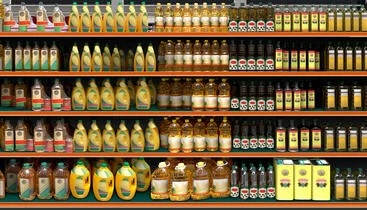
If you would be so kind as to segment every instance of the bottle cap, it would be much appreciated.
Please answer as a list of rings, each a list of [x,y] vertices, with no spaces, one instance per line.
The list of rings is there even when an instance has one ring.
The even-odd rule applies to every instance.
[[[129,166],[129,162],[125,161],[123,165],[124,166]]]

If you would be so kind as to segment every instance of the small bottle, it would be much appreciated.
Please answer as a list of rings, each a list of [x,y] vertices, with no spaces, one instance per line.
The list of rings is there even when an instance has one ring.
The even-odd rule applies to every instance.
[[[265,167],[260,164],[259,163],[258,174],[258,196],[260,199],[264,199],[268,196],[266,194],[267,184],[267,178],[266,174]]]
[[[267,178],[267,197],[270,198],[274,198],[275,196],[275,175],[274,171],[273,166],[269,165],[267,169],[267,174],[266,172]]]
[[[194,150],[198,152],[204,151],[206,148],[206,138],[205,140],[206,132],[205,123],[203,122],[201,118],[200,117],[194,125]]]
[[[322,148],[322,144],[321,137],[322,137],[321,133],[321,129],[318,125],[317,123],[317,119],[315,119],[314,118],[313,123],[311,130],[311,149],[314,151],[320,151]]]
[[[236,118],[234,125],[233,124],[232,135],[232,148],[237,149],[241,148],[240,127],[239,122]]]
[[[250,148],[253,149],[257,149],[259,145],[259,141],[257,133],[257,126],[255,121],[252,121],[252,123],[250,129],[250,134],[249,138]]]
[[[324,128],[324,136],[323,134],[324,142],[324,150],[327,151],[334,151],[335,149],[335,131],[333,126],[327,125]]]
[[[366,200],[367,198],[367,179],[366,175],[363,170],[362,168],[358,168],[358,174],[356,179],[357,183],[356,188],[357,186],[357,200]]]
[[[285,152],[286,150],[286,129],[287,128],[283,127],[282,121],[280,118],[278,121],[278,125],[276,129],[276,135],[275,139],[276,145],[276,150],[279,152]]]
[[[6,185],[6,192],[9,193],[18,193],[19,191],[19,183],[17,177],[18,174],[21,169],[19,165],[19,163],[17,163],[16,159],[10,159],[5,169]]]
[[[188,153],[192,152],[192,151],[194,147],[194,143],[193,139],[194,131],[193,125],[190,123],[189,119],[186,119],[184,123],[181,127],[181,148],[184,153]]]
[[[249,197],[250,190],[249,187],[249,176],[246,165],[243,163],[241,167],[240,180],[240,198],[244,200],[248,199]]]
[[[239,110],[242,111],[247,111],[248,109],[248,83],[247,85],[246,81],[241,81],[240,86],[240,91],[239,106]]]
[[[215,80],[216,79],[210,78],[208,82],[208,83],[205,84],[205,93],[204,97],[205,105],[205,110],[208,111],[216,111],[218,106],[218,95],[217,90],[218,92],[218,87],[216,83],[215,84]]]
[[[238,197],[239,195],[239,180],[238,167],[235,163],[233,166],[232,164],[231,177],[231,185],[230,192],[231,190],[230,196],[233,197]]]
[[[300,111],[301,109],[301,90],[298,85],[298,82],[296,82],[294,83],[293,94],[293,110],[296,111]]]
[[[307,109],[310,111],[315,109],[315,101],[316,103],[315,94],[315,90],[312,86],[311,80],[308,84],[307,95]]]
[[[277,111],[283,111],[284,109],[284,97],[283,90],[281,86],[281,83],[279,82],[277,82],[277,86],[275,92],[276,97],[275,102],[275,107]]]
[[[354,174],[352,172],[351,168],[348,168],[347,170],[347,174],[345,178],[346,180],[346,185],[345,196],[346,200],[355,200],[356,198],[356,191],[357,193],[356,184],[356,178]]]
[[[254,199],[258,198],[258,192],[259,194],[258,187],[259,187],[258,182],[258,174],[256,168],[252,162],[250,165],[249,174],[249,178],[250,194],[250,198]]]
[[[344,200],[345,198],[345,178],[343,174],[341,172],[339,168],[336,168],[335,170],[335,174],[333,178],[334,184],[334,199],[337,200]]]
[[[359,135],[358,137],[359,132],[357,127],[353,125],[352,125],[348,127],[347,133],[347,137],[348,151],[352,151],[354,152],[358,151],[359,146],[358,141]]]
[[[274,141],[274,131],[273,126],[271,120],[268,120],[266,127],[266,148],[269,149],[273,150],[275,146]]]
[[[249,129],[250,131],[249,126],[246,121],[243,121],[241,124],[241,149],[246,150],[247,150],[250,148],[250,144]]]
[[[336,129],[336,151],[346,151],[347,149],[347,132],[345,127],[341,125],[339,125]]]
[[[303,151],[308,151],[310,148],[310,130],[306,125],[306,123],[304,119],[302,119],[302,122],[299,130],[300,134],[299,133],[300,139],[300,150]]]
[[[298,130],[298,129],[295,125],[294,120],[290,120],[290,124],[288,130],[288,147],[288,151],[293,152],[297,152],[299,149]]]
[[[293,105],[293,92],[291,88],[290,87],[289,82],[286,82],[286,86],[284,90],[285,106],[285,111],[292,111]]]

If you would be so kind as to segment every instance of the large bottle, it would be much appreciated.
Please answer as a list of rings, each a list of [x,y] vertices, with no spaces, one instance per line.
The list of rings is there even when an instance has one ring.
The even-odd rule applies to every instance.
[[[181,133],[182,131],[181,140],[182,150],[184,153],[188,153],[192,152],[192,151],[194,147],[194,143],[193,139],[194,131],[193,125],[191,124],[189,119],[186,119],[182,126],[181,127]]]
[[[77,44],[75,43],[72,48],[70,55],[69,62],[69,71],[78,72],[80,71],[81,64],[80,63],[80,56]],[[38,58],[38,62],[35,61],[33,56],[32,58],[32,69],[36,69],[35,68],[39,69],[40,67],[40,62]],[[34,57],[34,51],[36,47],[31,51],[33,51],[33,55]],[[35,64],[37,65],[34,65]]]
[[[103,145],[101,132],[96,121],[97,120],[92,120],[92,123],[89,130],[88,131],[88,151],[93,152],[99,152],[103,149],[102,148]]]
[[[205,127],[206,127],[205,123],[203,122],[201,118],[200,118],[196,120],[198,121],[194,124],[194,130],[193,135],[194,135],[193,139],[194,143],[194,150],[198,152],[203,151],[206,149],[206,141],[205,137],[206,135],[206,131]]]
[[[103,64],[102,71],[112,71],[113,69],[113,64],[112,55],[109,47],[107,43],[103,49],[102,58],[103,60]]]
[[[94,50],[92,56],[92,60],[91,71],[94,72],[101,72],[103,69],[103,61],[102,52],[98,42],[97,42],[94,47]]]
[[[40,166],[37,171],[37,178],[36,176],[37,182],[37,197],[42,200],[45,199],[50,199],[52,198],[53,188],[52,183],[53,180],[52,175],[52,171],[47,162],[42,162]]]
[[[18,174],[21,169],[19,165],[20,164],[16,162],[16,159],[10,159],[8,164],[6,168],[5,168],[6,186],[6,192],[9,193],[15,193],[19,192],[19,183],[17,177]]]
[[[182,79],[178,78],[174,78],[174,82],[172,84],[170,94],[170,108],[175,109],[181,109],[182,107],[182,93],[183,95],[182,85],[180,80]]]
[[[156,71],[157,66],[156,63],[156,58],[154,50],[152,43],[149,43],[145,57],[145,71],[149,72],[153,72]]]
[[[78,160],[76,166],[71,170],[69,184],[71,193],[75,198],[80,199],[86,198],[88,195],[90,190],[91,180],[90,172],[82,160]]]
[[[190,197],[189,187],[190,183],[189,182],[189,178],[186,170],[186,165],[183,163],[179,163],[175,168],[173,175],[171,179],[171,190],[169,194],[170,200],[173,201],[185,201],[189,199]]]
[[[12,124],[11,125],[10,120],[6,120],[4,124],[4,127],[2,135],[4,136],[4,141],[2,145],[2,149],[7,152],[14,151],[15,147],[15,141],[14,128]]]
[[[211,177],[210,176],[210,172],[207,170],[206,163],[201,161],[196,164],[196,169],[194,173],[193,174],[193,181],[192,185],[193,190],[191,193],[191,198],[194,200],[201,200],[206,199],[210,197],[210,190],[211,186],[210,185],[210,181]]]
[[[231,130],[231,126],[227,119],[227,117],[223,117],[223,121],[221,123],[219,127],[219,148],[221,152],[230,152],[232,148],[232,141]]]
[[[181,127],[179,123],[174,118],[168,128],[168,147],[169,151],[173,153],[177,153],[180,151],[181,147]]]
[[[89,82],[89,86],[88,86],[86,95],[87,97],[87,110],[99,110],[100,108],[100,96],[99,89],[95,81],[95,79],[91,79]]]
[[[126,152],[130,151],[130,145],[131,143],[129,131],[126,126],[124,120],[121,120],[121,121],[118,128],[116,132],[116,136],[117,150],[119,152]]]
[[[114,129],[111,124],[111,121],[109,120],[106,121],[105,127],[102,133],[103,145],[103,151],[106,152],[115,152],[116,148],[116,138],[115,134],[116,134]]]
[[[205,102],[204,104],[205,99],[204,97],[205,91],[205,87],[203,83],[201,78],[196,78],[194,83],[192,85],[192,98],[191,96],[192,104],[192,110],[196,111],[200,111],[204,110]]]
[[[221,111],[229,111],[230,109],[231,104],[230,103],[230,99],[231,87],[229,83],[228,83],[226,78],[222,78],[221,82],[218,86],[218,109]]]
[[[106,11],[103,15],[103,23],[102,27],[104,32],[113,32],[117,30],[115,30],[114,15],[112,10],[111,3],[109,2],[107,2],[105,10]]]
[[[91,20],[91,16],[88,7],[87,2],[84,2],[83,5],[81,14],[80,19],[80,28],[81,32],[90,32],[91,30],[92,25]]]
[[[140,124],[140,121],[138,120],[136,120],[134,124],[132,130],[131,128],[131,133],[130,138],[131,136],[131,150],[134,152],[143,152],[145,148],[145,137],[144,132]]]
[[[86,106],[86,101],[87,103],[86,97],[85,90],[83,86],[82,82],[80,78],[79,77],[76,81],[74,86],[72,90],[72,110],[77,111],[81,111],[85,110]]]
[[[215,198],[219,198],[228,197],[230,194],[230,170],[227,165],[228,165],[228,162],[220,160],[218,160],[217,163],[216,167],[213,169],[212,174],[213,184],[211,192],[212,197]]]
[[[44,88],[40,81],[37,79],[34,80],[34,84],[32,87],[32,110],[35,111],[42,111],[44,108],[44,98],[43,96]]]
[[[57,165],[56,169],[53,172],[53,180],[54,192],[54,196],[55,200],[65,200],[69,198],[70,191],[69,184],[69,171],[65,164],[63,162],[59,162]]]
[[[124,162],[124,165],[117,172],[115,178],[116,192],[119,198],[123,200],[131,200],[135,195],[137,187],[137,177],[135,172],[130,166],[128,162]]]
[[[55,79],[54,83],[51,89],[52,90],[51,95],[52,110],[55,111],[60,111],[62,110],[63,100],[62,96],[63,90],[63,86],[60,82],[59,79]]]
[[[125,17],[124,8],[122,4],[123,3],[119,1],[118,4],[116,11],[115,17],[114,20],[114,25],[116,32],[125,32],[126,30],[126,21]]]
[[[88,147],[88,137],[87,132],[83,124],[83,120],[79,120],[73,135],[74,149],[75,152],[86,152]]]
[[[15,135],[15,150],[18,151],[26,151],[26,139],[29,134],[27,125],[24,122],[24,120],[18,120],[14,131]]]
[[[218,101],[217,84],[215,83],[215,79],[211,78],[210,78],[208,82],[205,86],[205,93],[204,97],[205,105],[205,110],[208,111],[213,111],[217,110],[218,105]]]
[[[19,172],[18,174],[19,192],[19,198],[22,200],[31,201],[29,200],[34,200],[36,196],[36,173],[31,164],[32,163],[24,163],[22,168]]]
[[[85,43],[84,45],[82,54],[81,59],[81,71],[88,72],[90,72],[92,69],[92,57],[88,43]]]
[[[127,25],[127,30],[125,31],[132,32],[136,32],[137,28],[137,20],[135,6],[134,7],[134,2],[130,2],[129,9],[128,7],[128,12],[126,17]]]
[[[102,82],[102,86],[100,92],[101,96],[100,98],[101,110],[106,111],[111,111],[114,109],[115,105],[115,98],[114,89],[111,84],[109,78],[107,78]]]
[[[69,21],[68,23],[69,27],[69,31],[72,32],[79,32],[81,29],[79,12],[77,6],[77,2],[73,2],[70,14],[69,15]]]
[[[167,148],[168,146],[168,136],[169,132],[168,129],[170,124],[170,120],[169,122],[168,117],[164,117],[162,121],[161,121],[159,125],[160,139],[160,146],[163,148]]]
[[[206,129],[206,149],[209,151],[217,151],[218,149],[219,138],[218,131],[218,126],[212,117],[208,123],[207,122]]]
[[[37,152],[44,152],[46,149],[46,131],[42,121],[41,120],[37,120],[36,125],[34,128],[34,142],[35,146],[34,150]]]
[[[114,176],[113,174],[107,166],[107,163],[102,163],[100,167],[98,168],[93,176],[93,190],[95,198],[99,201],[109,201],[111,198],[113,194],[114,190]]]
[[[147,191],[150,185],[151,181],[151,171],[150,167],[144,159],[143,157],[139,157],[138,159],[132,160],[132,168],[135,172],[137,177],[137,189],[135,189],[139,192],[143,192]]]
[[[118,79],[117,85],[115,89],[115,110],[120,111],[125,111],[130,109],[130,97],[129,91],[124,78],[123,78],[119,80]]]
[[[160,162],[157,169],[154,170],[152,174],[151,183],[151,199],[156,200],[168,199],[169,197],[169,191],[170,173],[168,167],[166,163],[167,162]]]
[[[135,102],[137,111],[138,110],[149,110],[151,106],[151,96],[150,91],[145,78],[142,78],[136,91],[136,97]]]
[[[148,151],[156,151],[159,149],[160,143],[159,130],[155,123],[153,118],[150,118],[147,126],[145,130],[145,142],[146,140],[145,146],[145,150]]]
[[[64,121],[62,120],[57,120],[56,125],[53,130],[54,144],[54,148],[55,152],[65,152],[66,150],[66,139],[70,137],[68,133],[68,132],[64,126]]]

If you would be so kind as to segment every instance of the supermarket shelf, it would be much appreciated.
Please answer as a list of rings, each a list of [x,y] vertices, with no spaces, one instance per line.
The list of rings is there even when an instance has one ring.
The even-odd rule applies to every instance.
[[[230,71],[196,72],[190,71],[184,72],[180,71],[172,71],[142,72],[123,71],[119,72],[79,72],[61,71],[57,72],[49,71],[16,71],[12,72],[2,71],[0,73],[0,77],[189,77],[187,76],[194,77],[367,77],[367,71]]]
[[[101,38],[105,37],[130,38],[151,38],[174,37],[201,37],[206,38],[211,37],[215,38],[226,37],[329,37],[367,37],[367,32],[205,32],[201,33],[191,32],[171,33],[163,32],[0,32],[0,37],[6,37],[4,38],[15,37],[32,37],[49,38],[53,37],[64,38],[77,38],[94,37]]]
[[[335,117],[352,116],[358,117],[367,116],[367,111],[186,111],[164,110],[160,110],[154,109],[151,111],[138,111],[134,110],[130,111],[20,111],[8,110],[0,109],[0,115],[4,117],[37,117],[41,116],[46,117],[88,117],[92,116],[95,117],[121,117],[123,116],[128,117],[130,116],[135,117],[139,116],[140,117],[154,116],[161,117],[166,116],[170,117],[183,116],[183,117],[194,116],[199,117],[204,116],[221,117],[225,116],[232,117],[297,117]]]
[[[209,157],[213,158],[218,157],[243,158],[276,158],[280,157],[287,158],[310,158],[314,157],[321,158],[367,158],[367,152],[256,152],[248,152],[238,150],[235,152],[224,153],[220,152],[195,152],[187,153],[179,152],[181,153],[159,152],[77,152],[73,153],[43,152],[0,152],[0,158],[21,158],[25,157],[40,158],[93,158],[97,157],[112,158],[118,157],[133,158],[139,157],[152,158],[171,157],[180,158],[194,158]]]

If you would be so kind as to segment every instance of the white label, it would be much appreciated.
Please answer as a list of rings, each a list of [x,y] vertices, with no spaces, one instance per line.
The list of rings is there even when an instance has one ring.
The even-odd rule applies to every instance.
[[[174,21],[173,17],[166,17],[166,26],[171,26],[172,28],[173,24],[173,19]],[[177,17],[177,19],[180,19],[180,17]]]
[[[179,182],[173,181],[172,184],[172,192],[175,192],[171,194],[178,195],[186,195],[188,192],[188,181],[183,181]]]
[[[38,181],[38,191],[39,193],[44,191],[48,189],[51,194],[50,181],[50,179],[48,178],[39,178]]]
[[[219,18],[220,26],[226,26],[227,28],[228,22],[228,17],[221,17]]]
[[[219,18],[216,16],[214,16],[210,18],[211,26],[218,26],[219,22]]]
[[[61,99],[61,91],[58,89],[54,90],[52,92],[52,99],[57,99],[55,100],[60,99]]]
[[[356,181],[354,180],[347,180],[347,184],[356,184]]]
[[[194,137],[194,141],[195,149],[205,149],[206,145],[205,137],[197,136],[199,137]]]
[[[159,194],[163,194],[168,193],[168,180],[160,180],[152,179],[151,185],[152,191],[152,193]]]
[[[69,188],[68,179],[62,178],[55,178],[55,184],[54,182],[55,190],[55,195],[57,195],[61,193],[63,191],[67,192],[68,191],[67,189]]]
[[[163,107],[168,107],[169,105],[170,96],[168,95],[159,95],[157,96],[158,104]]]
[[[26,140],[25,139],[24,131],[16,131],[16,141],[22,140]]]
[[[163,17],[156,17],[155,20],[156,26],[161,26],[161,28],[164,24],[164,20]]]
[[[210,18],[208,17],[201,17],[201,22],[203,26],[209,26],[210,24]]]
[[[34,141],[37,142],[44,141],[44,132],[42,131],[36,131],[34,134]]]
[[[160,134],[160,142],[161,146],[165,146],[164,147],[168,145],[168,134]]]
[[[197,96],[193,95],[191,98],[192,102],[192,107],[195,108],[203,108],[204,106],[204,96]]]
[[[15,91],[16,95],[16,99],[24,98],[24,90],[22,89],[18,89]]]
[[[224,193],[229,191],[228,183],[228,179],[213,179],[213,191],[219,193]]]
[[[20,178],[19,181],[19,188],[20,194],[24,194],[27,190],[31,190],[30,184],[30,180],[25,178]]]
[[[182,19],[183,21],[182,17],[174,17],[174,22],[175,26],[181,27],[183,24]],[[167,25],[167,22],[166,23]]]
[[[11,187],[15,188],[18,186],[15,186],[17,182],[17,174],[13,173],[7,173],[6,178],[7,186],[8,190],[10,186]]]
[[[230,97],[228,96],[218,96],[218,107],[221,108],[230,108]]]
[[[201,54],[199,55],[193,55],[194,66],[195,65],[201,65],[202,63],[202,55]]]
[[[54,134],[54,140],[57,141],[63,141],[64,140],[63,137],[63,132],[61,131],[56,131]]]
[[[222,65],[228,65],[229,61],[229,55],[220,55],[221,66]]]
[[[207,148],[211,148],[215,149],[213,148],[218,148],[218,136],[214,137],[206,137]]]
[[[2,88],[2,92],[1,95],[4,96],[10,96],[11,95],[10,90],[9,88]]]
[[[14,141],[14,132],[12,131],[6,131],[5,141]]]
[[[205,96],[205,107],[208,108],[217,108],[217,100],[218,100],[217,96]]]
[[[202,64],[205,65],[211,65],[211,55],[202,55],[202,61],[203,59]]]
[[[176,136],[172,137],[173,136],[168,136],[168,140],[169,148],[172,149],[178,149],[178,151],[181,147],[181,144],[180,137]]]
[[[184,26],[189,27],[191,26],[192,19],[191,21],[192,18],[190,16],[186,17],[188,16],[184,17],[183,18],[183,22]]]
[[[181,142],[183,151],[184,150],[192,150],[193,148],[193,137],[181,137]]]
[[[42,99],[41,95],[41,91],[39,89],[35,89],[33,90],[32,91],[32,99]]]
[[[182,65],[184,62],[183,55],[179,54],[177,54],[174,56],[175,64]]]
[[[192,65],[193,63],[193,57],[190,53],[190,55],[183,55],[184,64],[187,65]]]
[[[227,138],[221,137],[219,138],[220,148],[222,150],[231,150],[232,146],[232,141],[231,137]]]
[[[192,24],[195,28],[196,25],[196,27],[200,26],[200,17],[192,17]]]
[[[182,96],[170,96],[171,107],[181,107],[182,105]]]
[[[174,55],[165,55],[165,61],[167,65],[173,65],[174,63]]]
[[[209,193],[209,180],[193,180],[193,189],[195,189],[194,194],[204,194]]]
[[[183,97],[182,95],[183,106],[187,107],[191,107],[191,95],[184,95]]]
[[[211,57],[212,65],[220,65],[221,64],[220,55],[212,55]]]

